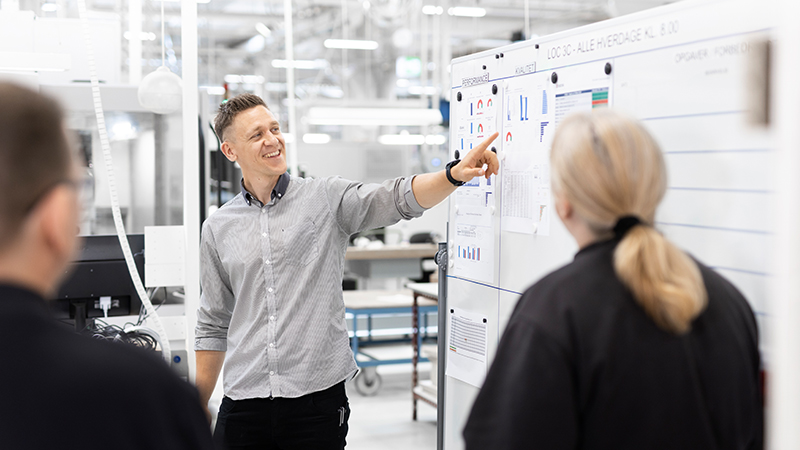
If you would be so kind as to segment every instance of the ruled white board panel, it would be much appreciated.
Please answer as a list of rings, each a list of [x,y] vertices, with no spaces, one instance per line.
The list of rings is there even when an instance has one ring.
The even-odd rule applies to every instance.
[[[656,217],[656,227],[679,246],[720,273],[739,288],[752,305],[762,330],[769,324],[770,304],[768,295],[774,216],[774,145],[767,131],[748,125],[746,111],[746,67],[752,42],[770,36],[772,23],[766,12],[746,0],[682,2],[453,60],[451,95],[451,156],[461,147],[454,130],[468,109],[457,101],[457,94],[479,91],[498,108],[493,125],[501,134],[494,145],[504,159],[495,187],[491,226],[494,234],[491,273],[481,279],[448,273],[448,306],[483,309],[482,304],[496,308],[494,333],[489,333],[490,360],[518,298],[525,289],[553,270],[571,261],[578,247],[551,210],[548,223],[536,223],[536,232],[508,231],[508,219],[502,209],[512,206],[523,215],[532,208],[538,220],[552,205],[552,198],[544,201],[539,181],[550,178],[543,171],[553,132],[566,112],[609,106],[641,119],[662,146],[669,175],[667,192]],[[471,402],[478,389],[447,377],[446,384],[447,399],[457,399],[457,406],[445,401],[445,449],[463,449],[461,433]],[[518,179],[525,166],[537,167],[529,179],[517,184],[530,192],[503,191],[504,176],[512,174]],[[449,232],[452,241],[459,218],[454,214],[459,205],[451,196]],[[460,256],[450,247],[450,260]]]

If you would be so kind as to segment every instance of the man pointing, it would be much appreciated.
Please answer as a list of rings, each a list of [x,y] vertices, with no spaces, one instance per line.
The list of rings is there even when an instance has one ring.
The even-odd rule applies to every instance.
[[[354,233],[417,217],[452,193],[458,185],[475,177],[495,175],[500,167],[496,155],[486,148],[497,137],[496,133],[475,148],[462,161],[448,164],[446,171],[392,179],[380,184],[365,184],[336,177],[317,179],[293,177],[287,173],[285,142],[278,122],[260,97],[245,93],[221,105],[214,126],[225,156],[242,168],[241,193],[208,218],[203,226],[201,242],[201,297],[196,334],[197,370],[196,384],[206,406],[224,363],[224,393],[214,435],[216,443],[231,448],[344,449],[350,411],[344,385],[358,370],[349,345],[341,283],[348,239]]]

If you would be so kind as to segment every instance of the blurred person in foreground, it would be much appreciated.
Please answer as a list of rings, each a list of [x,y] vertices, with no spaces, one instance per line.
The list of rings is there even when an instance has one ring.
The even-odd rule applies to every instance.
[[[703,449],[760,449],[763,445],[763,408],[759,381],[760,363],[756,322],[748,302],[731,283],[669,242],[653,225],[656,210],[666,190],[667,178],[664,159],[656,142],[641,124],[610,109],[572,115],[560,125],[551,149],[552,178],[557,214],[580,248],[573,262],[550,274],[527,290],[518,302],[499,345],[498,352],[470,414],[464,433],[467,449]]]
[[[78,192],[81,188],[75,156],[65,133],[62,111],[54,101],[34,91],[12,84],[0,82],[0,244],[0,396],[3,406],[0,410],[0,447],[4,449],[192,449],[213,449],[210,432],[195,388],[178,378],[160,358],[143,350],[79,335],[66,329],[49,315],[45,300],[54,294],[69,262],[77,249],[80,208]]]

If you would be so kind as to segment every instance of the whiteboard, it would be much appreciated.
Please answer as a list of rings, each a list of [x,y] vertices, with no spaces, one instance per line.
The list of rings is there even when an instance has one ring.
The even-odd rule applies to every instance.
[[[775,149],[769,132],[747,124],[745,74],[752,42],[770,37],[773,26],[767,11],[747,0],[707,0],[682,2],[452,60],[450,155],[462,154],[480,140],[476,125],[480,123],[484,136],[496,129],[501,134],[493,145],[503,161],[489,194],[485,186],[458,187],[449,204],[447,305],[481,314],[488,319],[488,355],[491,362],[504,328],[522,292],[546,274],[571,261],[578,248],[553,211],[547,157],[553,132],[568,112],[603,107],[615,107],[641,119],[663,148],[669,176],[667,193],[656,216],[656,227],[667,237],[734,283],[751,303],[761,328],[762,350],[768,349],[764,332],[769,320],[768,288],[773,237]],[[444,446],[447,450],[464,448],[461,433],[478,388],[451,377],[445,377]],[[478,194],[492,200],[467,204]],[[472,248],[485,247],[478,262]],[[480,235],[464,224],[471,219]]]

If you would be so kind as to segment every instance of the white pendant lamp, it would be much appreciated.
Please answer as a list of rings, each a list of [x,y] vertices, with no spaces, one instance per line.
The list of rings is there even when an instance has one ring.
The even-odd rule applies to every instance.
[[[170,114],[180,109],[182,105],[182,79],[170,71],[165,64],[164,0],[161,1],[162,51],[162,65],[157,69],[146,76],[141,80],[138,90],[138,100],[143,107],[157,114]]]

